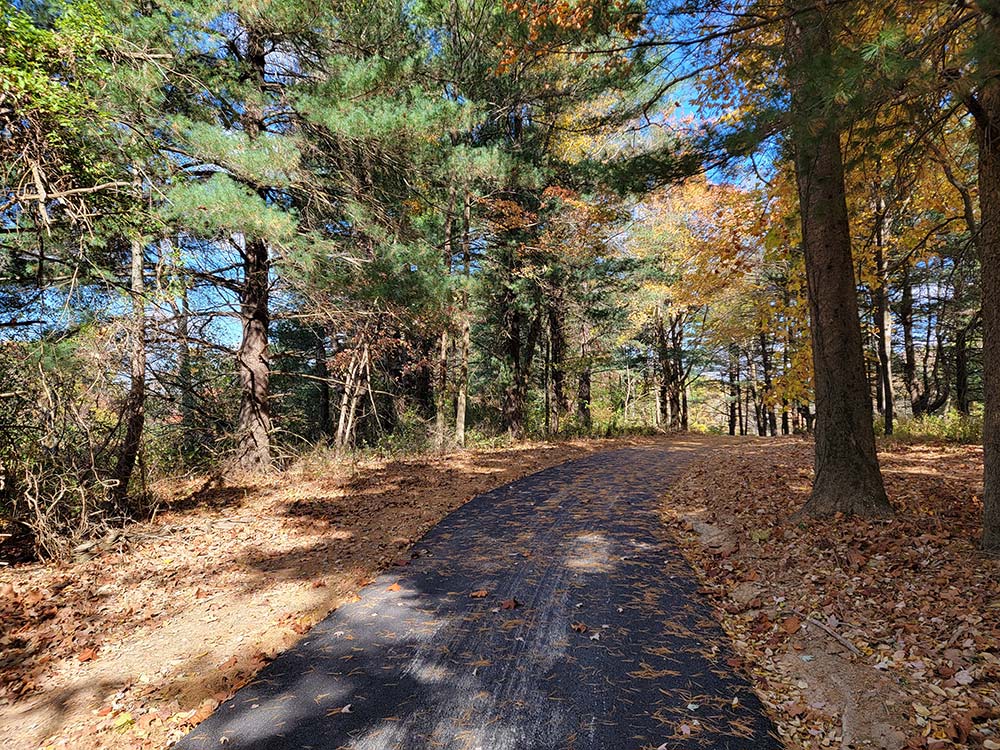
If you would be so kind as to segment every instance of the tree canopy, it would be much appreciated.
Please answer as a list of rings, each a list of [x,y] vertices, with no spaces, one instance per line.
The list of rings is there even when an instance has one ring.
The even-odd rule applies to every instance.
[[[41,552],[57,556],[96,523],[115,523],[147,514],[146,477],[190,470],[276,472],[309,450],[440,450],[526,437],[698,429],[760,436],[816,432],[816,477],[806,513],[891,514],[875,454],[876,436],[920,425],[956,439],[983,439],[987,454],[983,547],[1000,549],[1000,16],[995,3],[811,3],[804,0],[420,0],[245,0],[21,0],[0,8],[0,395],[7,415],[0,436],[0,514],[30,529]]]

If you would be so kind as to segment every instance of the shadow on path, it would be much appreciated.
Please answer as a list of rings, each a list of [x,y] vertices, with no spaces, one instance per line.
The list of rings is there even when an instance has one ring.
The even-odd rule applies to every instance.
[[[276,750],[290,748],[337,750],[611,750],[781,748],[771,724],[748,683],[726,663],[732,656],[689,567],[666,535],[655,505],[687,458],[678,448],[632,448],[599,454],[554,467],[479,496],[443,520],[413,549],[413,561],[384,575],[363,590],[360,600],[336,610],[177,745],[181,750]]]

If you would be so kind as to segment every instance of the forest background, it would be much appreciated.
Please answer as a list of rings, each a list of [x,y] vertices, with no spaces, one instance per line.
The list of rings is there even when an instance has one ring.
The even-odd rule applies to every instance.
[[[814,512],[889,512],[874,453],[874,432],[976,442],[986,435],[985,548],[1000,546],[994,495],[989,345],[999,222],[997,7],[991,4],[709,3],[603,0],[281,2],[22,0],[5,3],[0,28],[0,124],[4,187],[0,247],[0,509],[5,533],[42,556],[63,557],[82,541],[154,512],[157,478],[280,471],[306,456],[336,463],[352,452],[400,453],[502,444],[532,436],[576,436],[691,429],[769,436],[820,429],[819,446],[858,444],[857,456],[815,471]]]

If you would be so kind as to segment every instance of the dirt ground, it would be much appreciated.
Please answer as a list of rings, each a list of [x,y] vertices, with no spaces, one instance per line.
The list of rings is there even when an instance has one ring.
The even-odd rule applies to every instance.
[[[734,442],[696,461],[664,501],[664,516],[677,532],[740,655],[739,664],[751,674],[790,748],[932,748],[969,747],[1000,750],[1000,561],[984,557],[976,549],[981,514],[982,452],[977,446],[885,445],[880,453],[883,476],[898,515],[889,522],[839,518],[801,523],[788,519],[806,500],[811,482],[812,443],[795,437]]]
[[[92,558],[58,566],[37,564],[0,568],[0,747],[10,750],[44,748],[161,748],[185,733],[266,663],[385,568],[409,559],[408,547],[446,514],[479,493],[541,469],[594,451],[650,441],[632,439],[524,445],[516,448],[387,461],[367,460],[331,472],[330,462],[319,461],[262,481],[225,483],[203,489],[204,479],[171,489],[172,501],[149,523],[133,526],[121,537],[107,540],[85,554]]]

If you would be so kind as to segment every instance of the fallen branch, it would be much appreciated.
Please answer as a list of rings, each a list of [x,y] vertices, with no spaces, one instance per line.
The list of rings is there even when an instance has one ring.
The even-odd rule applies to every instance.
[[[805,623],[816,627],[824,632],[846,648],[853,654],[859,658],[863,655],[856,646],[847,639],[828,626],[801,612],[793,609],[792,611],[801,618]]]

